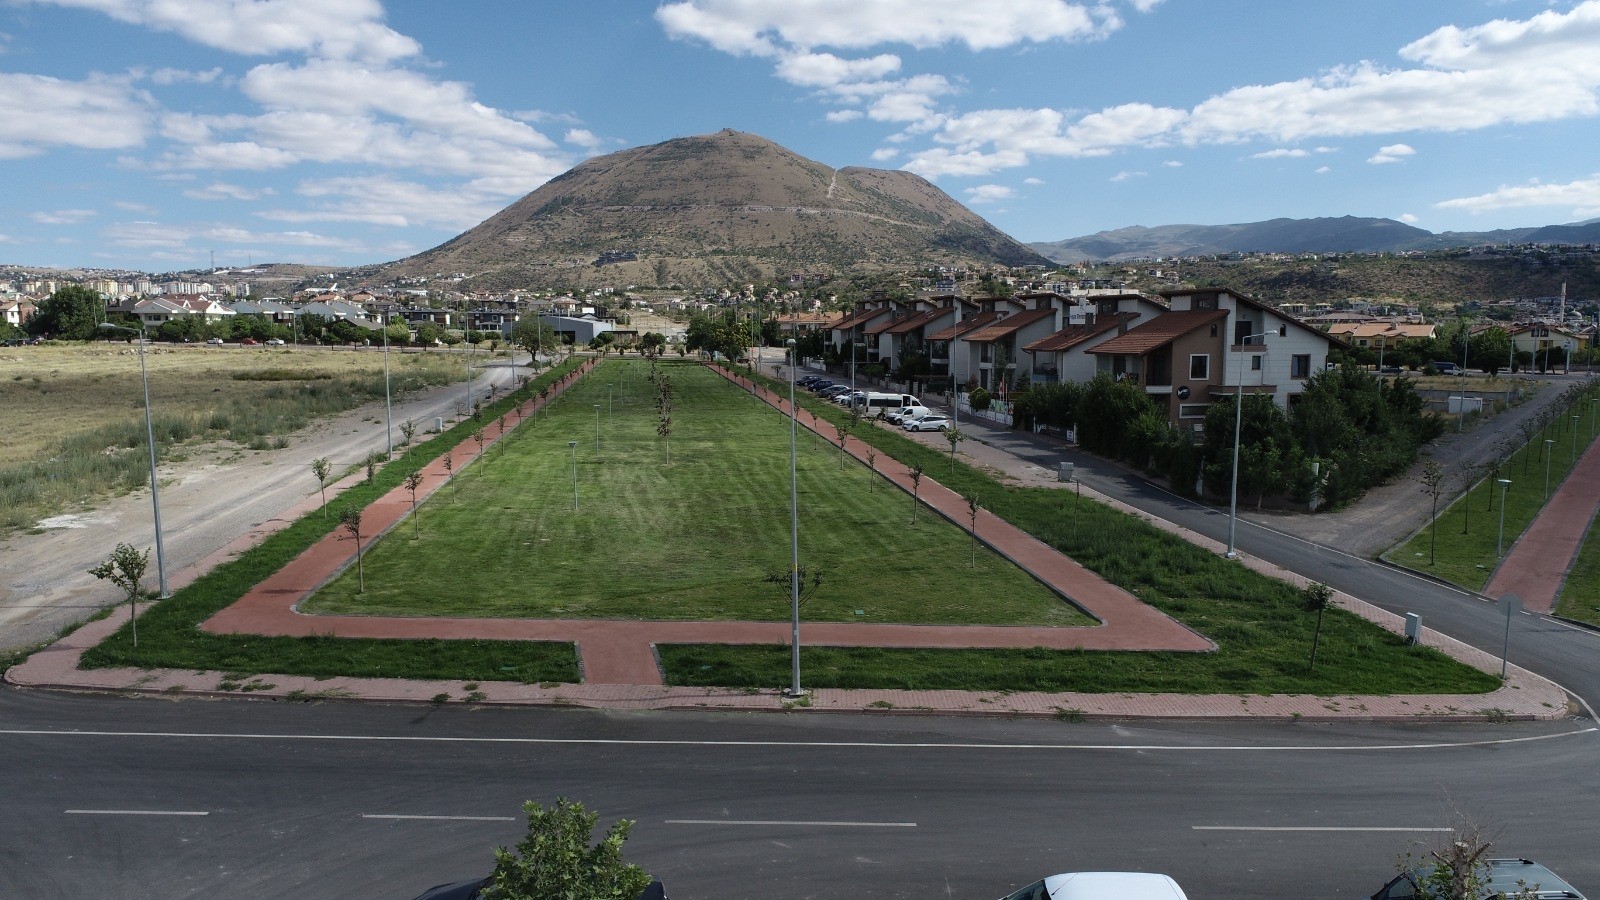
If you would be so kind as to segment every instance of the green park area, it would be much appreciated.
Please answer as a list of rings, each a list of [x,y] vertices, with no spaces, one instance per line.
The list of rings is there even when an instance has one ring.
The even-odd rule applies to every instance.
[[[1495,462],[1452,470],[1426,468],[1417,485],[1422,501],[1431,505],[1438,490],[1438,513],[1431,523],[1384,556],[1387,560],[1476,591],[1484,588],[1498,563],[1540,513],[1600,431],[1600,389],[1578,385],[1537,419],[1532,419],[1499,449]],[[1574,617],[1595,621],[1598,612],[1590,602],[1587,614],[1570,581],[1567,592]],[[1591,545],[1584,553],[1594,567],[1600,568]],[[1583,575],[1574,571],[1574,578],[1581,589]],[[1430,487],[1429,478],[1437,479],[1437,488]]]
[[[835,425],[847,428],[851,444],[917,467],[1216,642],[1215,653],[1163,653],[1033,650],[923,650],[804,647],[807,687],[1268,693],[1472,693],[1493,690],[1499,681],[1334,608],[1323,616],[1315,668],[1308,660],[1318,620],[1299,591],[1068,490],[1009,486],[933,447],[867,421],[851,426],[843,410],[806,396],[801,405],[821,417],[823,437],[801,429],[799,466],[801,566],[821,576],[801,611],[805,621],[1079,625],[1087,621],[1073,607],[923,507],[914,516],[912,497],[838,450]],[[783,621],[788,607],[787,581],[789,545],[788,419],[696,363],[659,363],[673,394],[666,436],[647,361],[605,361],[538,416],[518,424],[496,445],[371,546],[364,563],[365,593],[344,574],[307,603],[307,611],[380,614]],[[121,631],[85,657],[85,665],[144,665],[248,673],[351,674],[484,680],[573,681],[578,677],[570,645],[488,641],[385,641],[208,635],[195,626],[336,525],[337,516],[314,513],[152,609],[141,621],[137,650]],[[659,648],[669,683],[769,688],[788,682],[787,646],[665,645]],[[329,505],[336,509],[370,502],[450,446],[474,440],[470,421],[414,449]],[[483,424],[494,437],[507,397],[486,408]]]

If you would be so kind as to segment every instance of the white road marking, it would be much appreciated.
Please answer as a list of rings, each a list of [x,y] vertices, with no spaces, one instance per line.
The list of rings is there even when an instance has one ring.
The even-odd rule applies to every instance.
[[[1449,832],[1453,830],[1448,827],[1371,827],[1303,826],[1197,826],[1191,826],[1194,831],[1241,831],[1264,832]]]
[[[917,827],[916,823],[898,822],[812,821],[760,820],[709,820],[682,819],[678,820],[665,820],[665,824],[760,826],[803,826],[912,828]]]
[[[134,810],[102,810],[80,809],[68,809],[63,812],[69,815],[116,815],[139,816],[208,816],[209,812],[201,811]]]
[[[360,817],[364,819],[388,820],[456,821],[515,821],[515,817],[503,816],[465,816],[429,815],[376,814],[364,814]]]
[[[894,742],[706,740],[490,737],[236,733],[132,732],[31,729],[0,729],[0,735],[35,736],[301,741],[527,745],[572,746],[643,746],[882,749],[1017,750],[1097,750],[1201,752],[1278,752],[1381,751],[1468,748],[1509,745],[1566,738],[1598,732],[1600,727],[1592,726],[1569,732],[1523,737],[1473,741],[1410,743],[1363,746],[1314,745],[1293,746],[1226,745],[1196,746],[1145,744],[1015,744],[942,742]]]

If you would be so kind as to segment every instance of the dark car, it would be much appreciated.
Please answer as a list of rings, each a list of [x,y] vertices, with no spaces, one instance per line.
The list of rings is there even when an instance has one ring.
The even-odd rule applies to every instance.
[[[1545,866],[1527,859],[1491,859],[1486,861],[1488,872],[1483,895],[1485,899],[1506,896],[1521,896],[1520,891],[1526,890],[1539,900],[1585,900],[1584,895]],[[1398,875],[1373,896],[1370,900],[1409,900],[1418,896],[1417,882],[1422,878],[1421,872],[1413,871]]]
[[[491,878],[439,885],[423,893],[415,900],[477,900],[481,895],[481,890],[490,883]],[[670,900],[665,892],[661,881],[652,881],[636,900]]]
[[[1433,361],[1430,364],[1437,373],[1443,375],[1456,375],[1461,374],[1462,370],[1459,364],[1447,361]]]

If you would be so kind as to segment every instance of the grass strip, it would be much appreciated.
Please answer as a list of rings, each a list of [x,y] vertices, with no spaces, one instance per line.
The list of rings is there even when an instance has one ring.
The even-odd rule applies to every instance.
[[[1565,581],[1554,612],[1559,616],[1600,626],[1600,519],[1591,522],[1575,563]]]
[[[749,396],[697,362],[662,362],[657,367],[674,394],[669,465],[645,360],[605,361],[539,419],[491,450],[420,508],[420,519],[390,533],[367,552],[363,592],[355,570],[346,571],[301,606],[314,613],[471,617],[782,621],[790,614],[789,444],[787,419],[761,413]],[[1091,625],[1093,620],[1008,560],[970,542],[969,534],[923,507],[913,513],[910,498],[831,446],[807,439],[800,443],[797,466],[805,566],[823,580],[806,594],[805,613],[812,621],[1014,625]],[[580,510],[573,512],[574,476],[581,494]]]
[[[146,610],[139,620],[139,646],[134,649],[127,625],[82,656],[81,668],[126,667],[214,670],[322,677],[339,676],[539,682],[576,682],[579,677],[575,648],[566,642],[359,639],[322,636],[308,638],[210,634],[197,627],[338,526],[337,516],[317,510]],[[405,477],[470,437],[481,423],[467,418],[429,441],[416,445],[377,472],[373,481],[348,488],[336,501],[337,505],[363,507],[402,483]],[[483,421],[490,421],[541,390],[578,365],[571,360],[483,407]]]
[[[1382,554],[1385,560],[1477,592],[1486,585],[1501,557],[1500,552],[1507,553],[1545,507],[1548,491],[1553,495],[1592,442],[1596,424],[1591,419],[1600,412],[1590,400],[1600,395],[1600,389],[1591,389],[1568,411],[1558,416],[1518,449],[1499,470],[1499,477],[1511,481],[1504,489],[1504,509],[1501,505],[1501,487],[1492,476],[1484,475],[1468,493],[1458,495],[1438,514],[1437,519],[1402,544]],[[1430,502],[1419,483],[1419,502]],[[1573,413],[1580,413],[1576,427],[1572,420]]]
[[[1187,542],[1142,520],[1061,489],[1005,486],[958,460],[952,467],[947,448],[928,446],[888,428],[858,427],[854,437],[908,465],[922,464],[931,477],[965,495],[978,497],[985,507],[1219,644],[1217,652],[1205,654],[1032,650],[911,650],[864,648],[805,648],[802,624],[802,681],[810,687],[1000,690],[1271,693],[1467,694],[1494,690],[1499,680],[1429,648],[1406,644],[1402,638],[1345,611],[1330,609],[1324,617],[1316,670],[1306,671],[1316,616],[1305,611],[1298,590]],[[789,650],[780,646],[677,645],[658,647],[670,684],[768,688],[789,681]],[[806,419],[812,411],[827,423],[846,423],[848,416],[839,406],[796,394]],[[787,385],[757,376],[773,390],[786,392]]]

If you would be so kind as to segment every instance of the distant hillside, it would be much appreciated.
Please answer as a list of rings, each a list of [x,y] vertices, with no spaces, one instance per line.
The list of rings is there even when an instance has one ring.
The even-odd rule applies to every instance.
[[[1262,222],[1212,226],[1196,225],[1136,226],[1053,242],[1029,244],[1033,249],[1056,262],[1065,263],[1218,255],[1232,253],[1362,253],[1459,248],[1487,244],[1555,243],[1580,244],[1600,242],[1600,220],[1564,225],[1482,232],[1450,232],[1436,234],[1389,219],[1346,216],[1335,218],[1295,219],[1280,218]]]
[[[474,286],[638,284],[723,284],[802,272],[852,274],[936,265],[1047,264],[1047,260],[1001,232],[925,180],[907,172],[853,167],[835,170],[752,134],[725,130],[712,135],[682,138],[591,159],[564,173],[471,230],[429,251],[379,268],[382,277],[466,273]]]

